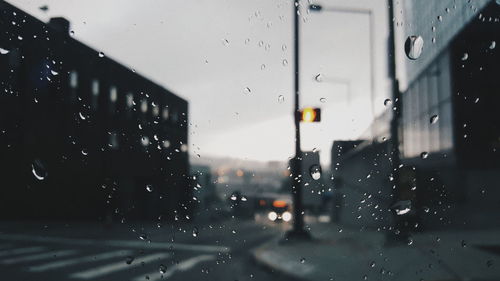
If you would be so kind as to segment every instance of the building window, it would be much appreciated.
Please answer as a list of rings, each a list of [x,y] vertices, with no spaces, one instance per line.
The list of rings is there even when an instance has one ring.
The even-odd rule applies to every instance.
[[[146,99],[142,99],[141,102],[140,108],[142,113],[146,113],[148,110],[148,103]]]
[[[70,72],[69,77],[69,83],[70,87],[74,89],[78,87],[78,73],[74,70]]]
[[[110,90],[110,94],[109,98],[112,103],[115,103],[117,99],[118,92],[116,87],[115,86],[111,86]]]
[[[97,109],[98,104],[99,88],[99,82],[97,79],[93,79],[95,80],[92,80],[91,91],[92,89],[92,96],[91,101],[92,99],[92,107],[94,110]]]

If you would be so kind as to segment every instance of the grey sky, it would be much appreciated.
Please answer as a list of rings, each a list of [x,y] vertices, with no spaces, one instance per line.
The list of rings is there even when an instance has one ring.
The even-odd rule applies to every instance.
[[[191,152],[206,155],[228,156],[260,160],[285,160],[293,154],[292,91],[292,1],[248,0],[143,0],[139,1],[57,0],[50,1],[32,0],[11,0],[10,2],[45,21],[52,16],[64,16],[71,21],[76,38],[97,49],[171,90],[190,102],[190,136]],[[319,124],[303,126],[303,149],[321,148],[321,161],[328,164],[331,144],[334,139],[354,139],[365,130],[370,120],[370,81],[368,16],[327,12],[307,14],[304,8],[302,26],[301,79],[302,105],[323,107],[323,121]],[[373,9],[375,20],[376,109],[380,111],[387,93],[386,70],[386,1],[382,0],[319,1],[324,6],[364,7]],[[345,84],[328,83],[329,78],[351,80],[350,103],[347,102],[348,88]],[[321,72],[325,80],[322,84],[314,81],[313,77]],[[50,10],[45,13],[37,8],[46,4]],[[279,94],[284,96],[284,102],[278,102]],[[243,93],[246,86],[251,90],[250,94]]]

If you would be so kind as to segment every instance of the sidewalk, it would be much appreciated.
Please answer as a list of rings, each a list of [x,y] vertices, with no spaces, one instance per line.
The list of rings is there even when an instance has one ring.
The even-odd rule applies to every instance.
[[[311,230],[314,240],[310,242],[298,242],[280,243],[279,239],[269,242],[255,249],[252,253],[256,262],[272,270],[285,275],[292,279],[303,280],[395,280],[399,281],[412,280],[441,280],[500,280],[500,229],[485,231],[437,232],[412,235],[411,243],[386,246],[384,234],[375,231],[367,230],[361,231],[342,229],[333,224],[314,224]],[[482,251],[480,247],[487,249]]]

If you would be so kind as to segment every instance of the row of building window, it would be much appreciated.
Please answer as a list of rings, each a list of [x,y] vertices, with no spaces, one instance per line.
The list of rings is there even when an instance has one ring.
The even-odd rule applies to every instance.
[[[402,94],[403,107],[401,128],[403,133],[402,146],[402,152],[403,156],[409,158],[418,156],[423,152],[429,152],[446,151],[452,148],[453,144],[452,111],[451,94],[452,92],[450,74],[450,59],[449,52],[443,52],[410,86],[407,91]]]
[[[152,117],[155,118],[161,117],[165,121],[170,119],[174,123],[178,122],[180,118],[176,113],[169,110],[168,106],[164,106],[164,107],[160,109],[160,105],[154,102],[149,103],[146,97],[140,99],[138,108],[141,113],[146,114],[150,110]],[[98,100],[100,93],[100,89],[99,80],[93,79],[91,82],[91,107],[97,110],[98,104]],[[110,86],[109,91],[109,108],[113,113],[116,109],[115,105],[119,98],[117,86]],[[125,109],[130,112],[137,104],[134,98],[134,94],[130,92],[124,95],[124,99]],[[76,90],[78,87],[78,73],[75,71],[71,71],[69,75],[69,85],[72,89]]]

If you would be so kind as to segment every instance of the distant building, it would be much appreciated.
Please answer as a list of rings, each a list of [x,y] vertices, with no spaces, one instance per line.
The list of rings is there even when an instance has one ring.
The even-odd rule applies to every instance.
[[[170,218],[185,213],[192,196],[189,187],[189,170],[187,138],[188,103],[176,95],[107,57],[70,37],[69,21],[58,17],[46,24],[5,2],[0,0],[0,91],[0,186],[0,217],[10,219],[23,218],[144,219]]]

